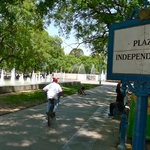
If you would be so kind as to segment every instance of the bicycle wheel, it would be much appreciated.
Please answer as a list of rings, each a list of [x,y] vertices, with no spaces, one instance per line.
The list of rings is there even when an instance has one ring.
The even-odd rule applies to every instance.
[[[49,112],[48,114],[48,126],[52,125],[51,124],[51,116]]]
[[[51,119],[53,118],[53,114],[54,104],[54,99],[49,99],[51,103],[50,108],[48,114],[48,126],[52,125],[51,124]]]

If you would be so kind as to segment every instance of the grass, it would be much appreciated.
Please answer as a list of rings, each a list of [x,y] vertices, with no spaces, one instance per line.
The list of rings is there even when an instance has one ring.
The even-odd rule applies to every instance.
[[[35,90],[33,91],[22,92],[11,94],[12,95],[7,95],[1,98],[0,97],[0,101],[3,101],[3,104],[11,106],[29,105],[32,104],[30,105],[42,103],[47,101],[46,99],[46,95],[41,91],[43,90]],[[63,97],[64,97],[77,93],[77,90],[79,86],[80,86],[82,85],[72,85],[68,86],[62,86],[63,92]],[[97,85],[87,84],[82,84],[83,87],[84,86],[86,90],[89,89],[99,86]]]

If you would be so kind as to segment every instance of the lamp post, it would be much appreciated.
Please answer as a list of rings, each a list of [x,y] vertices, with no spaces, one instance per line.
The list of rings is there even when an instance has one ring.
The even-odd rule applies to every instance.
[[[100,64],[99,69],[99,85],[101,85],[101,78],[102,68],[102,64]]]

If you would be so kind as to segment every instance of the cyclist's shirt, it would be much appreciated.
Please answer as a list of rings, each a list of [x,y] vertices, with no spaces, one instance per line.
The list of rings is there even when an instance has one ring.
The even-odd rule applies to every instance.
[[[47,92],[47,99],[54,99],[52,98],[57,99],[58,97],[58,93],[62,92],[62,88],[61,87],[58,83],[54,82],[53,82],[49,84],[43,88],[43,91]]]

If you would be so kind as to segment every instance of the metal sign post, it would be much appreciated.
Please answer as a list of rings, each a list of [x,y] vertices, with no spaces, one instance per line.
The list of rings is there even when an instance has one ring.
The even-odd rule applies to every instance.
[[[150,83],[148,82],[134,82],[133,86],[129,81],[123,81],[123,87],[124,89],[127,85],[128,86],[130,90],[134,93],[135,93],[136,97],[137,97],[136,102],[135,112],[134,129],[133,137],[132,148],[134,150],[145,150],[145,146],[146,128],[147,111],[148,101],[148,95],[150,95]]]
[[[100,64],[99,69],[99,85],[101,85],[101,82],[102,78],[101,80],[102,68],[102,64]]]
[[[137,96],[136,104],[135,115],[134,127],[133,142],[133,150],[145,150],[145,145],[146,129],[146,124],[147,112],[148,96],[142,96],[142,94],[139,94],[139,96]],[[142,88],[142,85],[141,86]]]
[[[147,0],[144,0],[144,8],[140,10],[138,9],[133,10],[131,14],[125,22],[110,25],[109,32],[108,55],[108,56],[107,79],[114,80],[121,80],[123,81],[122,85],[125,90],[127,85],[131,91],[135,94],[137,98],[136,102],[135,113],[134,128],[132,148],[134,150],[145,150],[146,128],[147,109],[148,103],[148,97],[150,94],[150,37],[150,17],[146,14],[150,14],[150,10],[146,8],[147,4],[148,4]]]

